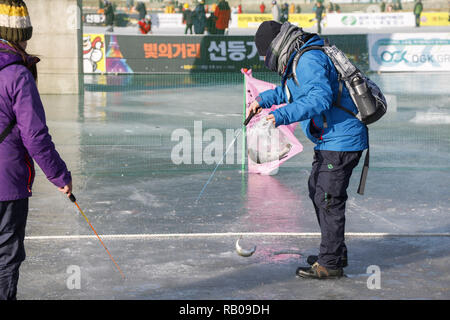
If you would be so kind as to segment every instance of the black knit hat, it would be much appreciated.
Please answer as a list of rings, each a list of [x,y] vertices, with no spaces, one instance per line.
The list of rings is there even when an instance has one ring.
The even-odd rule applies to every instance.
[[[255,44],[257,48],[259,56],[265,56],[273,39],[277,36],[280,31],[282,24],[275,21],[264,21],[259,27],[255,35]]]
[[[28,40],[32,37],[32,27],[30,19],[26,5],[23,0],[0,0],[0,38],[15,43]]]

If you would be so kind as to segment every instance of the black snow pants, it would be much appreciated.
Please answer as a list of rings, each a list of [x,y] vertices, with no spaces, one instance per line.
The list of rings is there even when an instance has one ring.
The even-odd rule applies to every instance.
[[[17,287],[19,276],[19,268],[21,264],[25,259],[25,254],[24,243],[26,222],[28,213],[28,198],[12,201],[0,201],[0,300],[16,300]]]
[[[336,269],[344,267],[343,261],[347,261],[347,249],[344,241],[345,223],[345,205],[348,197],[346,192],[353,169],[357,166],[363,151],[349,152],[344,152],[321,150],[315,150],[311,173],[308,184],[309,188],[309,196],[313,202],[318,221],[321,231],[321,240],[318,263],[323,266],[332,269]]]

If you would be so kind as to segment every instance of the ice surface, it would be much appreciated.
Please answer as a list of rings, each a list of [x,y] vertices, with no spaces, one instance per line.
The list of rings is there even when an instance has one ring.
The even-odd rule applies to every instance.
[[[234,251],[235,237],[219,237],[207,239],[186,239],[171,240],[165,239],[122,241],[108,241],[107,245],[127,277],[124,282],[107,257],[103,255],[98,244],[79,241],[50,242],[46,241],[27,241],[26,245],[30,253],[22,267],[18,290],[18,299],[215,299],[223,300],[234,299],[285,299],[289,300],[318,299],[449,299],[448,248],[450,244],[449,238],[369,238],[361,239],[351,238],[347,240],[350,264],[345,270],[347,277],[336,281],[323,281],[299,279],[295,278],[295,270],[300,264],[305,265],[306,255],[316,254],[320,239],[303,239],[292,237],[245,238],[243,243],[258,244],[258,250],[249,258],[240,257]],[[72,265],[80,265],[80,289],[69,290],[66,285],[68,277],[67,268]],[[372,265],[378,265],[381,272],[380,289],[368,290],[367,283],[370,274],[367,268]],[[294,254],[273,255],[278,251],[302,251],[305,256]],[[69,246],[71,251],[64,251]]]
[[[215,129],[223,134],[223,149],[227,147],[226,130],[241,129],[243,102],[242,81],[217,81],[211,73],[208,84],[173,80],[173,87],[155,88],[130,87],[120,92],[85,92],[84,98],[73,96],[43,96],[49,127],[58,150],[72,172],[74,189],[78,202],[99,234],[152,234],[242,232],[320,232],[308,193],[307,181],[311,165],[313,145],[296,129],[296,133],[305,151],[284,163],[276,176],[242,175],[240,147],[234,149],[234,162],[221,165],[197,205],[195,200],[216,164],[174,164],[171,158],[172,149],[180,142],[171,140],[174,130],[185,129],[193,140],[197,121],[201,121],[202,130]],[[51,242],[27,240],[27,261],[23,264],[18,298],[132,298],[169,298],[302,298],[316,283],[306,281],[300,290],[294,276],[299,256],[281,255],[276,258],[269,254],[282,249],[312,251],[318,248],[318,239],[262,238],[242,243],[259,245],[255,255],[245,260],[234,253],[235,238],[212,238],[201,240],[188,239],[164,240],[106,241],[111,253],[131,279],[123,284],[104,250],[96,240],[56,241]],[[428,74],[382,74],[371,76],[388,94],[397,97],[397,112],[388,113],[382,120],[370,126],[371,162],[365,196],[356,195],[362,161],[355,170],[348,191],[346,232],[431,233],[449,233],[450,210],[450,127],[446,119],[450,111],[448,92],[449,74],[438,74],[430,86]],[[402,239],[350,239],[349,248],[354,265],[349,273],[355,275],[341,283],[321,284],[311,298],[449,298],[448,257],[448,238]],[[91,234],[91,230],[74,206],[47,181],[38,169],[27,227],[27,236]],[[379,263],[387,272],[384,285],[388,290],[374,292],[366,289],[365,267]],[[67,289],[65,283],[67,265],[80,265],[84,273],[81,291]],[[195,157],[194,150],[203,150],[213,141],[204,141],[198,147],[192,141],[191,157]],[[420,279],[414,282],[402,275],[411,268],[411,278]],[[437,110],[441,116],[429,116]],[[96,82],[101,76],[88,80]],[[268,251],[264,257],[264,245]]]

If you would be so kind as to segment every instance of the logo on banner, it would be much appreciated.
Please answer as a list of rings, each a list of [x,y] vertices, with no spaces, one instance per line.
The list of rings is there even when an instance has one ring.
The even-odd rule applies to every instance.
[[[450,54],[446,53],[438,48],[443,44],[440,40],[438,44],[435,39],[418,39],[396,40],[384,38],[375,42],[372,47],[371,53],[374,60],[379,66],[392,67],[402,63],[409,67],[419,67],[425,64],[428,64],[435,68],[441,67],[441,63],[446,63],[450,62]]]
[[[356,17],[354,16],[343,16],[341,20],[341,22],[345,25],[356,25],[357,21]]]

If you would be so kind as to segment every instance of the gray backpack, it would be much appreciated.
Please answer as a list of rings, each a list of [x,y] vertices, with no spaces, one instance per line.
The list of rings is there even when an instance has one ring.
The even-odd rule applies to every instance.
[[[331,59],[338,73],[339,79],[339,91],[336,106],[356,117],[362,122],[367,125],[379,120],[387,111],[387,102],[380,88],[372,81],[349,60],[343,52],[334,45],[330,46],[326,39],[324,46],[311,46],[304,49],[299,52],[294,59],[293,64],[293,77],[297,84],[296,68],[299,60],[303,53],[312,50],[321,50]],[[360,113],[356,114],[340,105],[340,99],[344,83],[347,88],[351,97],[357,108]]]

